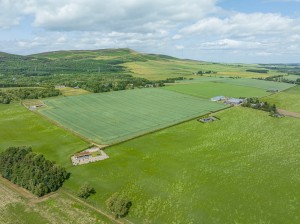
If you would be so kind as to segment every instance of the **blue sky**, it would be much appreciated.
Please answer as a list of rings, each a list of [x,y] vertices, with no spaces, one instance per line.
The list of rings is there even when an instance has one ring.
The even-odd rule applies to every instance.
[[[0,0],[0,51],[24,55],[48,51],[76,49],[88,49],[119,48],[128,47],[144,53],[160,53],[180,57],[207,61],[224,62],[265,63],[290,63],[300,62],[300,0],[163,0],[113,0],[107,1],[99,0]]]

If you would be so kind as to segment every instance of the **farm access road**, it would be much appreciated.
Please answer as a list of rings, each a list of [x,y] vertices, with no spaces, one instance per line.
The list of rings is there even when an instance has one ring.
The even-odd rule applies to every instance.
[[[289,111],[281,109],[278,109],[278,111],[279,113],[284,115],[287,116],[294,117],[295,118],[299,118],[300,120],[300,113],[294,112]]]

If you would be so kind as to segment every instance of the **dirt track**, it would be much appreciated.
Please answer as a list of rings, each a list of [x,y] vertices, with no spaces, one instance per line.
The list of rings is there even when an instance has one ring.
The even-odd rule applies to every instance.
[[[279,113],[284,115],[287,116],[293,117],[296,118],[300,118],[300,113],[288,111],[282,109],[278,109],[278,111]]]

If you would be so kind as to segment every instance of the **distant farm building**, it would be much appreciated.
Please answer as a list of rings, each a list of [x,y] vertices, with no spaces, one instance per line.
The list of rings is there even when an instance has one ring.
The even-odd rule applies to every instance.
[[[280,91],[277,89],[268,89],[267,92],[276,93]]]
[[[205,118],[201,118],[197,120],[201,122],[204,123],[212,122],[216,120],[218,120],[214,117],[209,117]]]
[[[221,101],[226,99],[226,97],[224,96],[217,96],[212,98],[209,100],[216,102],[217,101]]]
[[[224,103],[226,104],[235,105],[239,105],[243,103],[244,101],[244,99],[232,98],[227,99]]]
[[[28,107],[29,110],[34,111],[39,108],[45,106],[44,104],[40,104],[36,105],[33,105]]]

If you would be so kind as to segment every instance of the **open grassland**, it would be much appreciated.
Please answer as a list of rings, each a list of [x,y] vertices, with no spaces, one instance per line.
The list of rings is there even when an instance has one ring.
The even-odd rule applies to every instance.
[[[0,152],[11,146],[32,146],[34,151],[45,155],[47,159],[55,161],[63,165],[66,165],[66,161],[70,162],[70,157],[73,153],[81,150],[87,147],[89,145],[79,138],[45,120],[41,116],[31,112],[19,104],[4,105],[0,103]]]
[[[131,72],[132,71],[134,76],[141,77],[152,80],[162,80],[168,78],[180,77],[183,76],[192,77],[194,73],[198,72],[201,68],[201,63],[199,62],[190,61],[168,60],[148,60],[150,61],[142,62],[129,62],[124,64],[124,66],[128,68]]]
[[[207,82],[220,83],[225,83],[233,85],[251,87],[258,88],[266,90],[275,90],[282,91],[289,88],[293,87],[295,85],[287,83],[279,82],[268,81],[255,79],[241,78],[228,78],[222,77],[224,78],[214,77],[201,77],[203,78],[198,78],[191,80],[184,80],[175,82],[178,84],[197,83]]]
[[[200,123],[195,120],[188,122],[117,145],[107,149],[111,159],[96,163],[71,168],[72,175],[64,187],[76,190],[84,180],[90,183],[98,193],[89,199],[104,208],[104,202],[113,192],[120,192],[126,195],[131,199],[133,204],[128,218],[135,223],[239,223],[247,224],[260,223],[283,223],[296,224],[300,222],[300,168],[299,164],[300,156],[300,140],[299,136],[300,124],[298,119],[289,118],[277,119],[269,116],[264,112],[247,108],[236,107],[216,114],[220,120],[210,123]]]
[[[64,87],[62,88],[56,88],[61,92],[63,96],[73,96],[87,94],[92,93],[88,91],[80,88]]]
[[[260,97],[264,96],[269,95],[269,93],[262,89],[251,87],[241,86],[224,83],[203,82],[201,83],[195,83],[183,85],[171,85],[164,87],[165,89],[170,90],[177,92],[191,95],[196,96],[203,98],[210,98],[215,96],[240,97]]]
[[[88,207],[84,204],[62,191],[58,191],[53,195],[39,199],[34,196],[25,197],[0,179],[0,195],[1,199],[0,204],[0,224],[57,224],[61,223],[70,224],[80,224],[84,223],[89,224],[102,224],[115,223],[108,218],[96,212]]]
[[[164,60],[160,59],[143,61],[139,61],[124,63],[123,65],[131,71],[135,76],[142,77],[152,80],[159,80],[174,77],[184,76],[185,77],[192,78],[199,77],[199,75],[195,75],[198,71],[202,71],[206,72],[209,71],[218,72],[213,75],[219,76],[243,77],[245,78],[263,78],[274,75],[278,75],[278,72],[270,71],[266,74],[249,72],[245,71],[248,69],[257,69],[257,65],[248,65],[244,64],[239,65],[235,64],[227,64],[211,63],[203,62],[188,60]]]
[[[44,101],[48,107],[44,109],[39,110],[40,113],[48,117],[67,128],[97,143],[109,144],[125,140],[131,138],[187,120],[207,113],[225,108],[222,104],[211,102],[205,99],[156,88],[149,89],[139,89],[124,91],[84,95],[73,97],[68,97],[46,100]]]
[[[300,113],[300,87],[299,85],[294,87],[279,93],[266,97],[264,99],[271,103],[274,103],[278,108],[294,112],[296,112]]]

